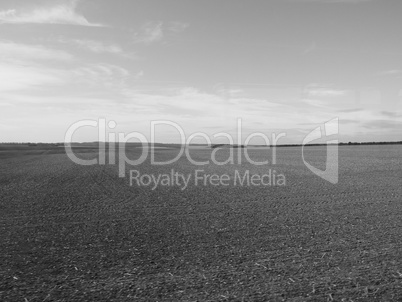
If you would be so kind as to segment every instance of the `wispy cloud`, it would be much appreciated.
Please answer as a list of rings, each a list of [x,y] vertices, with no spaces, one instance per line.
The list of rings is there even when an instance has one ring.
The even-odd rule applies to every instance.
[[[134,38],[134,42],[139,43],[149,43],[156,42],[162,40],[162,39],[164,35],[162,27],[163,23],[161,22],[148,22],[142,26],[141,31],[135,34]]]
[[[338,110],[338,112],[345,113],[354,113],[363,111],[363,109],[361,108],[351,108],[349,109],[344,109]]]
[[[402,113],[398,112],[382,111],[381,114],[388,117],[393,118],[397,118],[402,117]]]
[[[110,43],[110,44],[98,41],[86,39],[72,39],[58,38],[57,42],[65,44],[70,44],[86,50],[89,51],[96,53],[105,53],[118,54],[122,54],[123,52],[122,48],[119,45]]]
[[[81,84],[85,83],[88,87],[98,87],[98,89],[102,89],[102,88],[119,90],[123,88],[131,77],[131,73],[129,71],[122,67],[111,64],[101,63],[96,64],[91,64],[80,67],[75,69],[70,72],[71,81],[81,85]]]
[[[22,59],[27,60],[50,60],[69,61],[73,59],[73,56],[65,51],[48,48],[41,45],[37,45],[23,44],[7,41],[0,41],[0,56],[3,61],[9,61],[18,62]]]
[[[299,112],[290,108],[286,105],[273,103],[265,99],[258,99],[242,97],[235,97],[227,99],[220,96],[219,94],[204,92],[192,87],[182,87],[164,91],[157,94],[150,92],[143,92],[133,89],[127,90],[126,93],[127,100],[125,104],[125,111],[134,113],[142,116],[144,120],[163,119],[173,120],[179,123],[182,122],[194,130],[201,127],[204,129],[206,125],[218,127],[225,129],[240,116],[245,120],[262,130],[277,128],[289,128],[295,121],[304,119]]]
[[[63,84],[63,76],[65,72],[64,67],[69,65],[75,61],[75,58],[67,52],[46,47],[42,45],[24,44],[0,40],[0,92],[7,91],[21,91],[27,89],[33,89],[57,86]]]
[[[123,52],[120,46],[119,46],[115,44],[106,44],[98,41],[90,40],[71,40],[73,41],[71,42],[80,47],[96,53],[105,53],[120,54]]]
[[[127,81],[131,79],[135,80],[143,75],[139,70],[137,74],[133,74],[124,68],[113,64],[101,63],[84,64],[79,58],[74,56],[67,52],[39,45],[23,44],[0,40],[0,91],[13,91],[17,94],[34,89],[37,91],[53,91],[56,86],[62,89],[74,87],[75,92],[78,88],[83,91],[92,87],[95,92],[112,91],[118,90],[125,86]]]
[[[316,89],[312,89],[308,91],[308,93],[310,96],[321,97],[330,97],[341,96],[345,94],[345,91],[339,90],[330,89],[322,88],[318,88]]]
[[[175,33],[179,33],[182,32],[189,27],[189,24],[181,22],[175,21],[171,22],[169,22],[167,26],[168,30],[169,30]]]
[[[388,70],[382,71],[376,74],[378,76],[401,76],[402,74],[402,70],[396,69],[391,69],[393,70]]]
[[[11,91],[18,91],[20,92],[25,89],[31,89],[40,88],[63,84],[63,80],[60,76],[54,69],[48,68],[41,66],[28,66],[13,64],[5,63],[1,62],[0,65],[0,92]]]
[[[66,3],[48,7],[37,8],[30,11],[18,11],[15,9],[11,9],[3,11],[0,11],[0,23],[26,24],[24,23],[45,24],[66,24],[70,25],[91,26],[102,26],[101,24],[93,23],[89,22],[84,16],[76,12],[77,2],[78,1],[75,0],[66,2]]]
[[[341,96],[345,95],[347,91],[344,90],[334,89],[324,85],[314,84],[310,84],[305,88],[304,93],[308,97],[334,97]]]
[[[380,120],[373,120],[375,121],[371,121],[364,123],[364,127],[365,127],[369,129],[375,129],[381,131],[394,130],[399,132],[397,133],[400,133],[402,128],[402,122],[400,121]]]
[[[162,40],[168,34],[177,34],[183,32],[188,26],[188,24],[180,22],[174,21],[176,22],[169,22],[165,23],[158,21],[160,22],[148,22],[144,24],[139,32],[134,35],[134,43],[149,43],[158,42]]]

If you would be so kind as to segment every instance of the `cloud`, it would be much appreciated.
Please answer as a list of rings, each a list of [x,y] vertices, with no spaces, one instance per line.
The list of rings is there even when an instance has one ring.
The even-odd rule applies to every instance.
[[[14,64],[0,63],[0,92],[11,91],[17,91],[21,92],[21,90],[26,89],[32,89],[46,87],[63,84],[63,80],[55,72],[55,70],[43,67],[44,66],[23,66]]]
[[[304,98],[305,99],[301,99],[302,102],[310,106],[317,107],[327,108],[328,106],[327,102],[325,102],[321,100],[312,99],[308,99]]]
[[[392,69],[394,70],[387,70],[380,72],[375,75],[379,76],[401,76],[402,74],[402,70],[396,69]]]
[[[308,93],[310,96],[321,97],[332,97],[341,96],[345,94],[345,91],[339,90],[328,89],[322,88],[318,88],[320,89],[315,89],[308,91]]]
[[[183,32],[188,26],[188,24],[176,21],[172,22],[168,22],[165,24],[159,21],[160,22],[148,22],[144,24],[139,32],[134,35],[134,42],[137,43],[145,43],[145,44],[162,41],[166,34],[177,34]]]
[[[37,45],[23,44],[0,40],[0,91],[20,91],[24,89],[34,89],[63,84],[62,76],[65,72],[65,66],[75,61],[75,58],[70,54],[64,51],[48,48],[41,45]],[[51,63],[51,67],[46,66],[46,63]],[[55,66],[61,66],[59,69]]]
[[[29,23],[40,24],[66,24],[70,25],[91,26],[103,26],[100,24],[92,23],[88,21],[85,17],[81,15],[76,12],[77,1],[72,0],[66,3],[50,7],[42,8],[37,8],[31,11],[20,12],[15,9],[11,9],[4,11],[0,11],[0,23],[23,24]]]
[[[27,60],[47,60],[70,61],[74,58],[72,55],[64,51],[47,48],[41,45],[37,45],[21,44],[8,41],[0,41],[0,56],[3,61],[9,61],[18,62],[22,59]]]
[[[181,22],[175,21],[168,23],[168,30],[172,31],[173,32],[178,33],[183,32],[187,27],[188,29],[189,24]]]
[[[227,128],[229,124],[236,123],[238,117],[242,117],[248,123],[256,124],[260,130],[266,130],[274,128],[289,128],[294,122],[303,118],[298,111],[292,110],[286,105],[273,103],[265,99],[259,99],[240,97],[235,97],[228,99],[222,98],[219,94],[204,92],[192,87],[167,88],[164,92],[160,91],[157,95],[153,92],[144,92],[140,90],[130,89],[126,90],[126,100],[124,103],[124,112],[131,112],[137,116],[141,116],[143,120],[171,120],[188,126],[188,130],[192,130],[197,131],[205,128],[205,125],[224,128]]]
[[[402,117],[402,114],[398,112],[382,111],[381,114],[388,117],[393,118],[397,118]]]
[[[79,59],[64,51],[48,48],[41,45],[36,45],[22,44],[0,40],[0,91],[13,91],[25,94],[27,90],[32,90],[46,92],[52,91],[56,88],[66,89],[68,87],[69,91],[73,91],[93,89],[94,93],[101,93],[109,91],[110,93],[118,91],[130,80],[135,81],[144,74],[140,70],[137,74],[133,74],[124,68],[116,65],[103,63],[91,64],[83,64]]]
[[[92,40],[71,40],[72,43],[80,47],[96,53],[105,53],[120,54],[123,52],[119,45],[113,44],[105,44],[101,42]]]
[[[398,121],[380,120],[374,120],[376,121],[371,121],[364,123],[364,127],[368,128],[369,129],[374,129],[384,131],[390,130],[394,130],[400,132],[402,131],[402,122]]]
[[[338,110],[338,112],[345,113],[354,113],[363,111],[363,109],[361,108],[351,108],[349,109],[344,109]]]
[[[121,54],[124,52],[123,51],[119,45],[115,44],[107,44],[99,41],[84,39],[70,39],[58,38],[57,42],[65,44],[71,44],[80,48],[96,53],[102,53]]]
[[[310,84],[305,88],[304,92],[307,97],[336,97],[345,95],[347,91],[343,90],[333,89],[327,86],[323,85],[314,84]]]
[[[339,119],[339,123],[341,124],[348,125],[353,124],[357,124],[361,122],[357,120],[347,119]]]
[[[101,63],[99,64],[90,64],[75,69],[70,72],[71,82],[75,82],[80,85],[84,84],[88,87],[98,87],[97,91],[102,88],[119,90],[125,87],[128,80],[135,79],[135,75],[133,78],[129,71],[124,68],[111,64]]]
[[[163,23],[161,22],[149,22],[145,24],[144,24],[140,32],[135,34],[134,39],[135,43],[149,43],[156,42],[162,40],[162,39],[164,35],[162,27]]]

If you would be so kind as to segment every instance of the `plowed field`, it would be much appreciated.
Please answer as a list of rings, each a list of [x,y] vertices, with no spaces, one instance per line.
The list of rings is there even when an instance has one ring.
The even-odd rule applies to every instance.
[[[74,163],[62,152],[14,153],[10,151],[0,159],[0,301],[291,301],[402,301],[402,146],[340,146],[339,151],[339,184],[333,185],[316,176],[303,164],[300,147],[277,148],[277,164],[268,167],[286,176],[286,186],[235,186],[232,181],[228,186],[196,185],[192,180],[184,191],[179,186],[159,186],[154,190],[145,186],[130,186],[128,175],[131,168],[147,174],[169,173],[172,169],[185,175],[201,169],[210,174],[227,174],[233,178],[235,171],[265,174],[267,166],[255,166],[245,162],[219,166],[212,164],[196,168],[183,156],[175,163],[165,166],[150,165],[149,160],[136,167],[126,166],[126,178],[118,178],[118,165],[81,166]],[[325,167],[325,147],[309,147],[306,158],[317,166]],[[199,160],[210,158],[212,149],[191,150],[191,155]],[[157,149],[156,158],[173,158],[178,149]],[[79,157],[94,158],[97,152],[84,152]],[[259,150],[253,150],[253,158],[263,158]],[[140,149],[130,150],[132,157],[138,157]],[[221,150],[218,156],[225,160],[228,151]]]

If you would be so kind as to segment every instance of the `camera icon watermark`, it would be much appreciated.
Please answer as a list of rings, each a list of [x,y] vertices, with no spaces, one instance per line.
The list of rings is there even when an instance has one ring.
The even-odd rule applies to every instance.
[[[339,157],[338,153],[339,145],[339,141],[336,137],[339,133],[339,118],[335,118],[331,120],[316,128],[312,131],[304,138],[302,146],[302,155],[303,161],[307,168],[315,174],[333,184],[337,184],[338,182]],[[314,141],[318,140],[326,137],[327,150],[326,169],[324,170],[319,169],[313,166],[306,161],[304,155],[304,149],[306,145]]]

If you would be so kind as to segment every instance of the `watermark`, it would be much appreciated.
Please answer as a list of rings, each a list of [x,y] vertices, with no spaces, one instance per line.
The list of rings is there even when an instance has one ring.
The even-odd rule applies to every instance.
[[[102,118],[97,121],[93,120],[80,121],[70,126],[66,133],[64,142],[67,155],[75,163],[81,165],[93,165],[97,164],[102,165],[106,165],[106,141],[108,141],[109,151],[115,151],[115,144],[119,144],[117,160],[114,152],[109,152],[108,163],[112,165],[119,163],[119,177],[126,177],[126,165],[133,166],[141,165],[150,155],[151,165],[167,165],[177,162],[184,154],[190,163],[196,166],[201,166],[208,165],[212,163],[216,165],[237,164],[241,164],[243,159],[253,165],[266,165],[271,164],[275,166],[277,159],[276,147],[280,139],[286,136],[286,133],[272,133],[270,138],[265,133],[257,132],[252,133],[246,137],[243,144],[242,131],[242,122],[239,118],[237,122],[236,140],[228,133],[216,133],[211,137],[207,134],[203,132],[196,132],[186,137],[184,130],[180,125],[171,121],[151,121],[150,141],[140,132],[122,133],[109,132],[116,127],[116,123],[113,121],[106,122],[106,119]],[[250,156],[247,148],[243,148],[244,159],[239,151],[236,155],[232,148],[230,152],[229,156],[225,161],[221,161],[217,156],[218,149],[213,149],[210,160],[202,161],[194,159],[191,155],[190,149],[185,147],[190,145],[196,138],[203,138],[207,147],[213,147],[212,139],[227,139],[227,145],[234,146],[236,141],[237,145],[248,145],[252,139],[258,137],[264,139],[266,149],[272,149],[272,153],[271,160],[257,161],[253,160]],[[160,125],[174,127],[180,136],[180,144],[182,147],[178,153],[173,159],[162,161],[158,161],[155,157],[155,151],[152,146],[156,136],[156,126]],[[88,160],[79,158],[74,154],[72,145],[75,132],[84,127],[94,127],[98,129],[99,147],[99,158]],[[139,158],[134,160],[127,156],[125,145],[134,141],[141,144],[141,154]]]
[[[186,190],[190,184],[196,186],[246,186],[250,187],[269,186],[286,186],[286,179],[285,175],[272,169],[268,169],[267,173],[261,174],[253,174],[248,170],[243,171],[235,170],[233,174],[223,173],[225,174],[212,173],[208,173],[201,169],[197,169],[192,173],[185,174],[171,169],[170,173],[154,174],[142,173],[138,170],[130,170],[130,177],[129,175],[130,186],[144,187],[148,187],[154,190],[160,187],[171,187],[176,186],[182,190]]]
[[[66,133],[64,142],[67,156],[75,163],[81,165],[103,165],[107,164],[114,165],[118,164],[119,177],[127,177],[127,167],[139,166],[149,158],[151,164],[156,166],[169,165],[179,161],[183,156],[196,168],[212,164],[220,166],[229,165],[240,165],[247,163],[256,166],[265,166],[267,173],[262,175],[252,175],[250,179],[246,177],[247,182],[237,182],[233,185],[254,184],[266,185],[267,181],[267,175],[272,175],[273,171],[271,167],[277,165],[277,148],[282,138],[286,137],[287,132],[271,133],[269,136],[261,132],[254,132],[243,138],[242,119],[238,118],[235,136],[224,132],[216,133],[211,136],[203,132],[196,132],[186,136],[184,129],[177,123],[165,120],[150,122],[150,141],[143,133],[137,132],[124,133],[113,131],[117,124],[113,121],[107,121],[104,117],[98,120],[87,120],[79,121],[70,126]],[[306,167],[316,175],[333,184],[338,183],[338,149],[339,119],[335,118],[314,129],[302,141],[302,159]],[[162,161],[157,160],[153,146],[156,139],[157,126],[173,127],[180,138],[179,143],[180,147],[174,158]],[[97,128],[99,147],[99,157],[92,159],[82,159],[77,157],[73,151],[74,133],[86,127]],[[313,166],[306,161],[304,155],[304,148],[317,140],[326,138],[327,159],[325,170],[321,170]],[[168,183],[166,175],[153,176],[146,174],[140,175],[139,170],[130,170],[130,184],[134,178],[143,186],[162,185],[173,182],[171,177]],[[250,157],[248,147],[254,138],[262,139],[264,143],[264,149],[270,150],[270,156],[264,160],[257,161]],[[201,160],[194,158],[189,148],[195,139],[201,139],[205,141],[204,146],[211,148],[210,158]],[[226,140],[229,153],[228,157],[223,160],[217,154],[221,148],[214,148],[212,141]],[[131,160],[127,154],[126,145],[135,142],[140,146],[140,157]],[[225,174],[222,179],[218,176],[204,178],[204,183],[212,185],[216,184],[224,186],[227,182]],[[175,183],[181,182],[181,187],[187,187],[186,179],[198,180],[197,175],[192,175],[192,178],[180,177],[175,178]],[[232,175],[229,179],[233,180],[238,179],[240,175]],[[239,152],[233,152],[237,148],[241,148]],[[105,151],[108,146],[108,152]]]
[[[303,141],[302,157],[304,163],[308,169],[318,176],[324,179],[333,184],[338,184],[338,169],[339,165],[338,160],[338,146],[339,140],[335,138],[339,133],[339,119],[335,118],[327,122],[322,126],[316,128],[307,135]],[[330,140],[326,140],[327,148],[326,170],[321,170],[313,166],[306,161],[304,155],[304,148],[307,144],[312,142],[324,138],[322,137],[328,138],[329,136]]]

